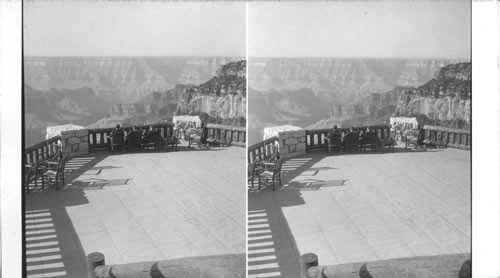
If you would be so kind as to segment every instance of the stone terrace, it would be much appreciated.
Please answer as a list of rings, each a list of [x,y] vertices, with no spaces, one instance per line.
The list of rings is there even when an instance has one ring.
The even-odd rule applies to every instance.
[[[471,252],[471,186],[470,151],[452,149],[430,150],[420,152],[397,149],[395,153],[375,154],[369,153],[328,156],[318,151],[288,159],[283,166],[285,173],[284,186],[274,192],[269,187],[259,191],[255,188],[249,192],[249,277],[277,277],[300,278],[299,256],[305,253],[317,253],[320,265],[328,265],[405,257]]]
[[[26,240],[28,277],[87,277],[85,256],[93,251],[105,254],[106,264],[119,264],[135,262],[161,260],[195,256],[241,253],[245,252],[246,201],[245,196],[245,148],[230,147],[225,149],[197,150],[181,148],[176,152],[150,152],[109,155],[105,153],[93,153],[73,158],[67,163],[67,186],[57,191],[52,187],[43,191],[35,191],[26,196]]]

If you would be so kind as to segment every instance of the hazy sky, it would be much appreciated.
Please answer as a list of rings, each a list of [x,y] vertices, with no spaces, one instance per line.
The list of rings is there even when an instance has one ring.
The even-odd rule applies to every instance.
[[[234,3],[187,2],[189,3],[173,2],[168,3],[162,2],[121,1],[91,2],[81,1],[68,3],[43,1],[33,2],[28,1],[24,3],[25,11],[24,19],[25,35],[25,54],[32,56],[241,56],[245,56],[246,45],[245,22],[246,6],[244,2]]]
[[[371,2],[321,2],[317,3],[295,2],[284,3],[252,2],[248,5],[249,57],[348,57],[433,58],[451,58],[470,59],[471,43],[470,39],[471,13],[469,1],[458,2],[452,1],[415,1]]]

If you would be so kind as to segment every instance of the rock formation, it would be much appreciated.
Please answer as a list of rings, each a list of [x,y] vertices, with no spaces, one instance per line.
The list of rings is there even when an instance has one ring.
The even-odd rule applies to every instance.
[[[25,83],[36,90],[48,90],[52,88],[60,90],[73,89],[79,89],[85,87],[90,88],[98,95],[117,102],[128,103],[139,101],[145,96],[152,92],[166,91],[173,88],[178,84],[200,84],[212,78],[221,66],[230,62],[238,60],[238,58],[224,57],[26,57],[25,62]]]
[[[470,127],[471,119],[471,63],[459,63],[444,67],[436,73],[434,79],[421,86],[404,90],[400,96],[394,115],[397,116],[416,116],[422,114],[426,116],[432,123],[447,126],[458,128],[465,128]]]

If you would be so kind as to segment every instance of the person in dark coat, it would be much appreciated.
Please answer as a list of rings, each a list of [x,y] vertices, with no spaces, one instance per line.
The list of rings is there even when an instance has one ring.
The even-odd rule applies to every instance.
[[[202,131],[200,139],[200,143],[202,147],[203,146],[209,149],[207,140],[208,138],[208,130],[207,123],[202,123]]]
[[[418,127],[417,147],[418,148],[426,149],[424,147],[425,131],[422,124],[419,124]]]

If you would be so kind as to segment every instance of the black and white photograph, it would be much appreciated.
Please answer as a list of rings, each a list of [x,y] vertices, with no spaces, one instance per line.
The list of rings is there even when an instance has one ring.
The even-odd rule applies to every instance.
[[[246,119],[245,2],[147,2],[25,1],[24,6],[24,166],[24,232],[25,278],[46,277],[246,277],[246,201],[245,176]]]
[[[249,2],[248,7],[248,128],[249,132],[248,163],[249,176],[248,211],[248,277],[471,277],[471,263],[471,3],[467,1],[370,1],[355,2],[333,1],[329,2]]]
[[[499,278],[500,270],[500,0],[145,0],[0,0],[0,278],[340,278],[410,278]]]

